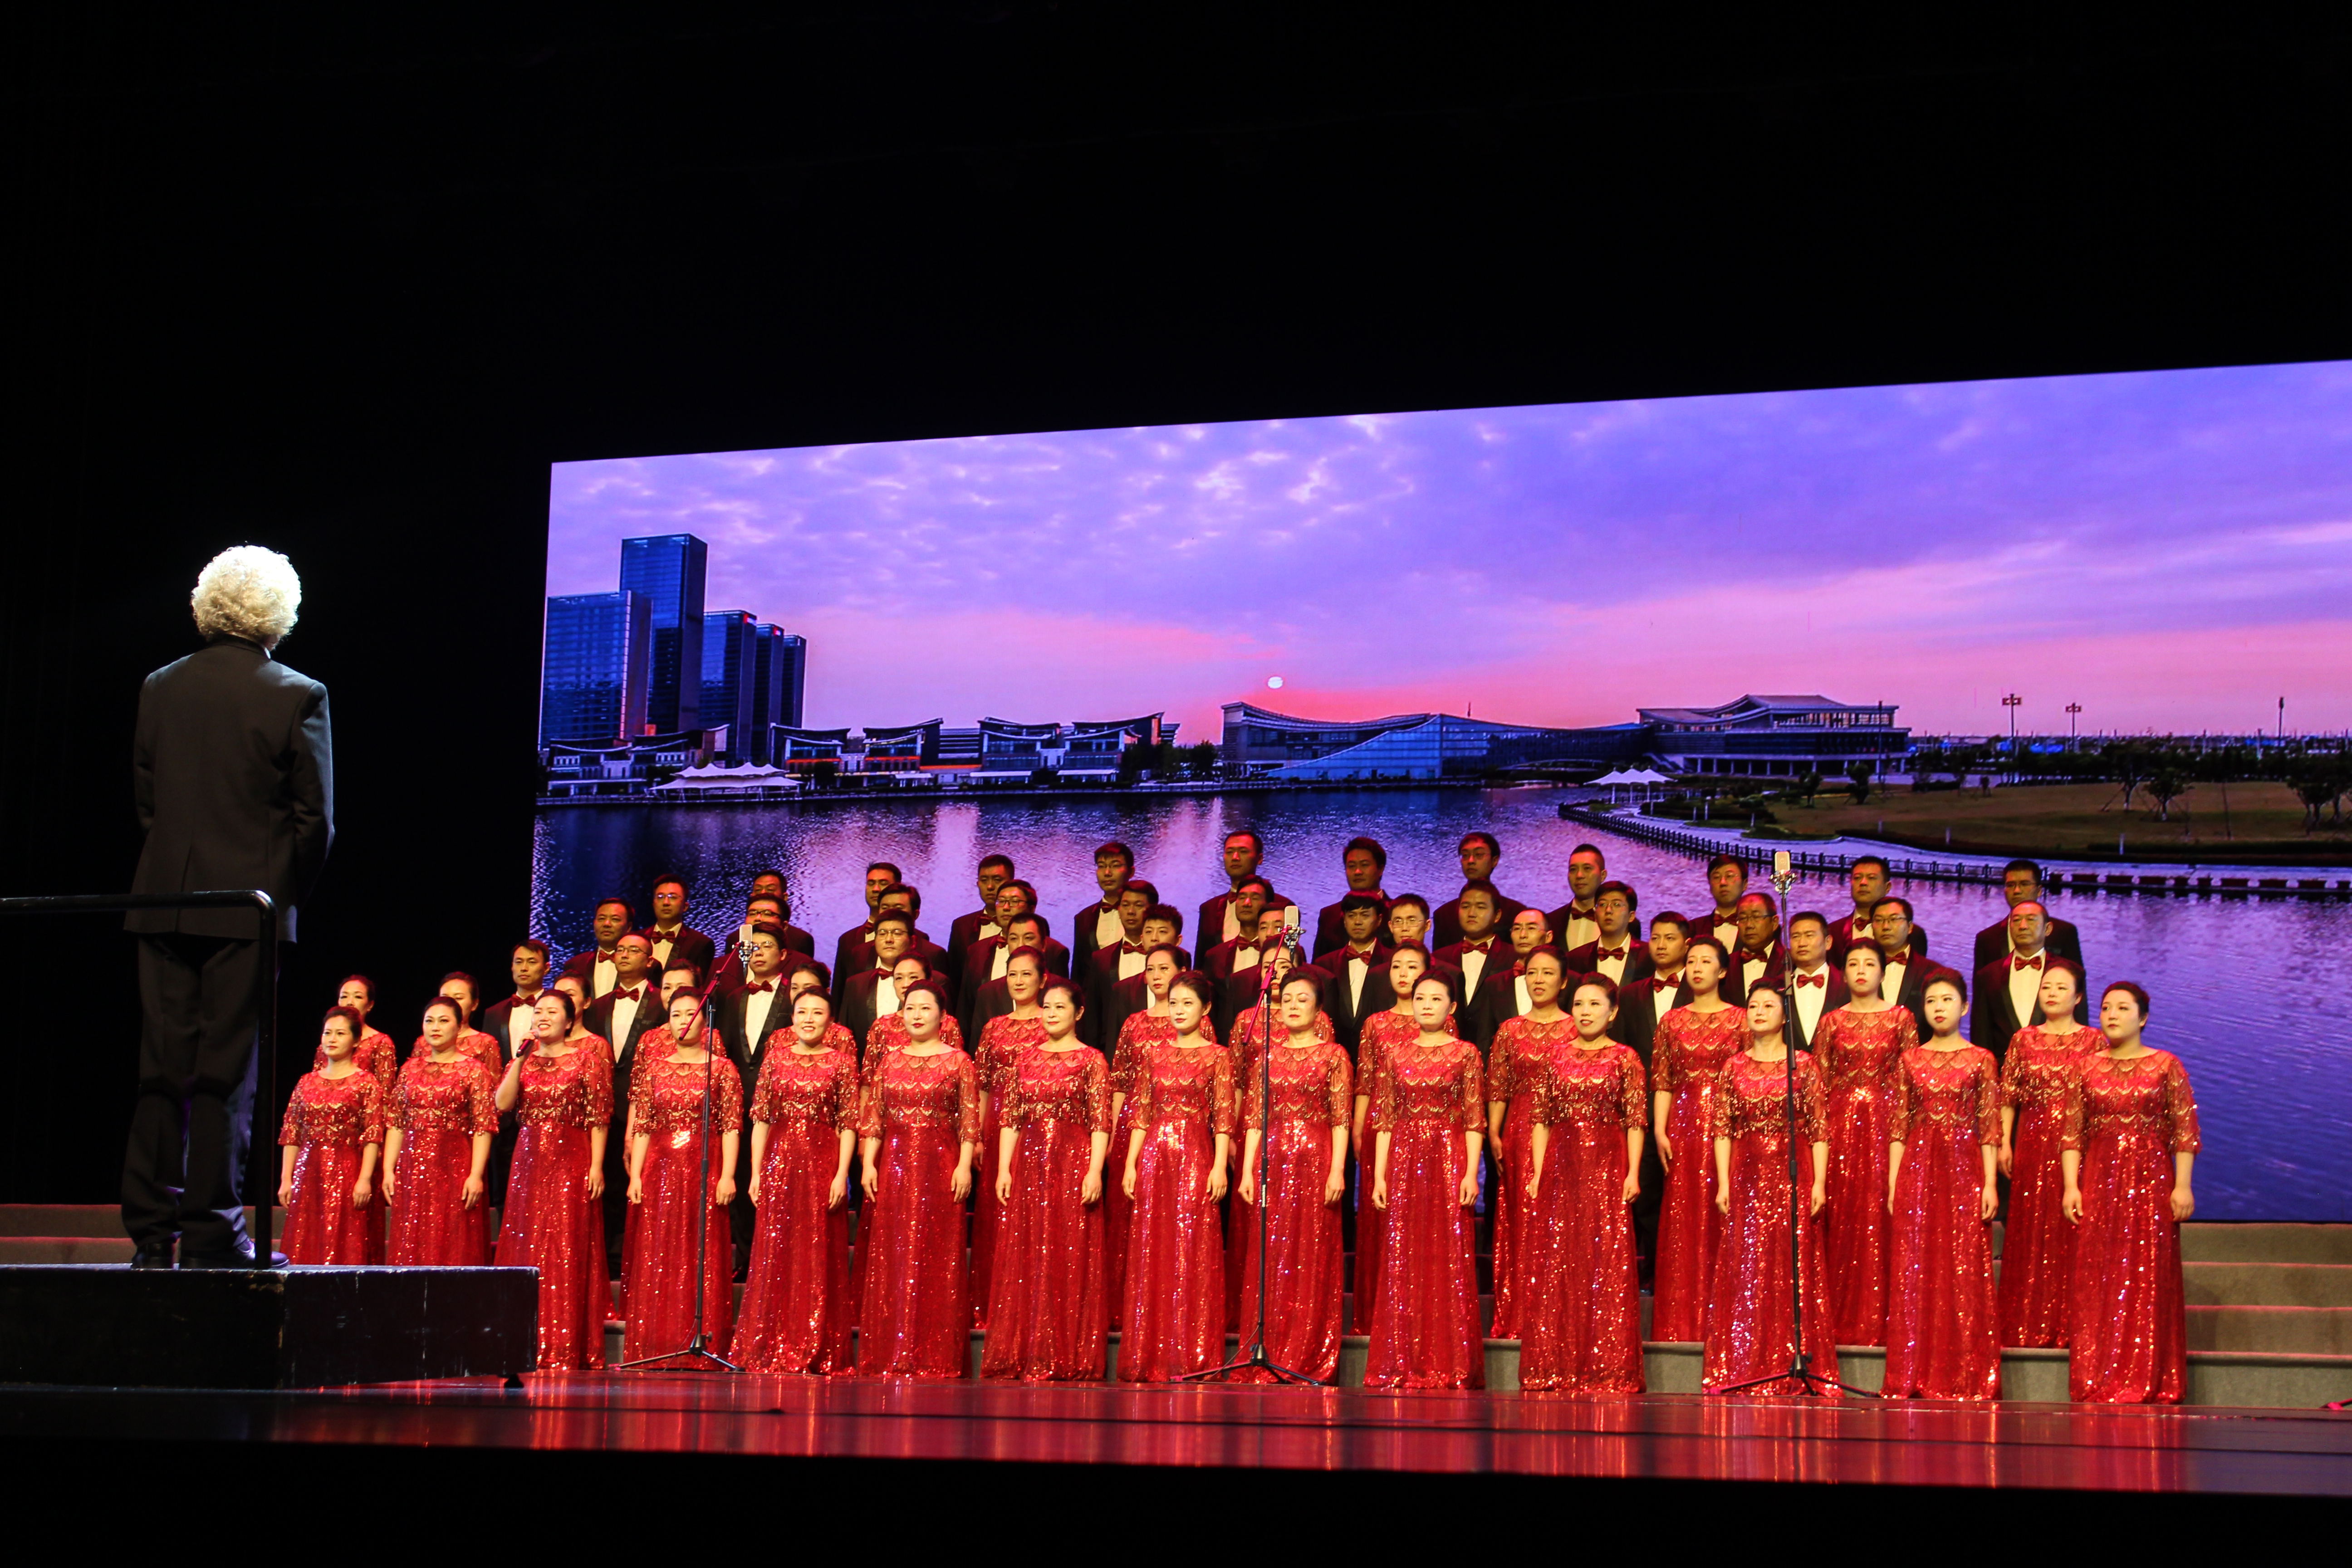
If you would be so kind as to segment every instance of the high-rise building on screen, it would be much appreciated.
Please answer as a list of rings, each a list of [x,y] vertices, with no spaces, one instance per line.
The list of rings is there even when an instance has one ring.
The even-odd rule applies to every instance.
[[[759,626],[759,650],[756,659],[753,711],[761,735],[769,724],[779,723],[796,728],[803,725],[806,653],[805,638],[771,625]]]
[[[646,721],[646,675],[650,657],[652,625],[651,608],[642,595],[624,588],[616,592],[550,597],[548,601],[540,731],[541,745],[562,740],[616,740],[642,733]]]
[[[699,703],[700,727],[710,731],[726,725],[729,734],[721,753],[731,761],[750,756],[754,747],[755,668],[759,648],[758,624],[751,613],[736,610],[706,613],[703,621]]]
[[[646,718],[656,732],[667,733],[701,727],[700,700],[708,544],[691,533],[626,539],[622,542],[621,588],[641,594],[650,605],[653,628],[651,668]]]

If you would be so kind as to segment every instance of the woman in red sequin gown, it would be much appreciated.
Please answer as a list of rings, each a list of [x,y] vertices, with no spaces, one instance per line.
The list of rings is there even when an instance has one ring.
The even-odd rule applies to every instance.
[[[359,1066],[354,1056],[365,1024],[357,1011],[339,1005],[325,1015],[319,1050],[327,1060],[299,1079],[288,1103],[278,1141],[283,1150],[278,1201],[288,1210],[281,1245],[289,1262],[299,1265],[363,1265],[373,1261],[374,1178],[384,1135],[384,1097],[377,1079]]]
[[[2195,1211],[2190,1175],[2200,1142],[2197,1108],[2185,1069],[2177,1057],[2144,1045],[2147,994],[2134,984],[2116,983],[2102,996],[2101,1028],[2110,1047],[2084,1063],[2063,1145],[2063,1211],[2078,1226],[2073,1277],[2069,1398],[2081,1403],[2179,1404],[2186,1392],[2185,1306],[2179,1228]]]
[[[1770,1376],[1789,1368],[1792,1345],[1790,1279],[1791,1216],[1787,1111],[1788,1049],[1784,1035],[1784,1002],[1780,994],[1759,984],[1750,991],[1747,1014],[1748,1047],[1721,1070],[1711,1108],[1718,1210],[1725,1215],[1704,1347],[1701,1386],[1708,1394],[1769,1378],[1744,1392],[1762,1394],[1808,1393],[1791,1379]],[[1820,1217],[1826,1202],[1826,1135],[1823,1086],[1811,1054],[1799,1051],[1795,1062],[1800,1194],[1805,1217],[1797,1236],[1805,1343],[1811,1370],[1828,1379],[1837,1375],[1833,1325],[1828,1300]]]
[[[542,994],[532,1009],[533,1047],[510,1064],[496,1092],[498,1109],[517,1115],[518,1130],[497,1249],[499,1266],[538,1268],[537,1366],[540,1371],[595,1371],[604,1366],[604,1338],[610,1300],[603,1214],[604,1153],[612,1114],[611,1065],[594,1046],[574,1043],[575,1005],[567,994],[552,991]]]
[[[967,1268],[964,1201],[970,1194],[981,1122],[980,1092],[971,1058],[946,1046],[939,1034],[946,1000],[938,983],[925,980],[907,992],[900,1006],[909,1030],[908,1044],[880,1058],[862,1086],[859,1131],[865,1202],[856,1238],[860,1306],[857,1371],[862,1374],[960,1380],[970,1376],[971,1305]]]
[[[1727,960],[1721,944],[1708,937],[1692,937],[1686,951],[1684,978],[1694,993],[1691,1004],[1670,1010],[1656,1026],[1652,1055],[1653,1123],[1660,1159],[1666,1174],[1660,1215],[1654,1270],[1651,1338],[1661,1341],[1695,1342],[1702,1340],[1722,1221],[1711,1151],[1712,1100],[1722,1068],[1737,1055],[1747,1040],[1746,1015],[1722,998],[1718,990]]]
[[[1124,1148],[1121,1183],[1131,1214],[1117,1374],[1122,1381],[1163,1382],[1220,1363],[1224,1347],[1224,1295],[1220,1215],[1235,1115],[1231,1058],[1215,1045],[1207,1022],[1214,984],[1196,971],[1174,973],[1163,992],[1169,1014],[1144,1035],[1139,1015],[1121,1029],[1121,1049],[1129,1053],[1127,1108],[1131,1127]]]
[[[1377,1300],[1381,1227],[1370,1202],[1373,1154],[1366,1125],[1380,1060],[1417,1037],[1412,1002],[1414,986],[1430,967],[1429,952],[1419,942],[1402,944],[1392,952],[1387,975],[1397,1003],[1362,1021],[1354,1075],[1355,1089],[1351,1131],[1355,1162],[1357,1217],[1351,1332],[1368,1334]],[[1447,1017],[1447,1033],[1458,1033],[1454,1019]]]
[[[2069,1296],[2076,1234],[2063,1214],[2062,1145],[2068,1109],[2085,1063],[2107,1046],[2098,1028],[2072,1022],[2084,982],[2079,967],[2055,956],[2046,963],[2039,992],[2043,1016],[2053,1023],[2021,1028],[2012,1037],[2001,1063],[2003,1093],[2000,1168],[2011,1183],[2003,1230],[1998,1296],[2000,1342],[2010,1347],[2063,1347],[2068,1343]]]
[[[366,1022],[375,1005],[373,982],[362,974],[347,976],[339,987],[337,1005],[352,1009],[362,1020],[361,1039],[353,1058],[358,1066],[374,1077],[386,1117],[390,1115],[392,1096],[398,1083],[401,1058],[395,1038]],[[369,1253],[364,1262],[380,1265],[385,1260],[390,1227],[389,1207],[380,1181],[374,1184],[369,1211]],[[313,1070],[325,1065],[323,1057],[314,1057]]]
[[[1000,1110],[1006,1082],[1021,1053],[1046,1038],[1037,999],[1046,972],[1043,953],[1035,948],[1021,948],[1008,957],[1004,979],[1013,1011],[984,1024],[973,1058],[980,1099],[980,1131],[979,1178],[971,1224],[971,1285],[975,1326],[985,1328],[1002,1211],[996,1196],[997,1145],[1001,1136]]]
[[[1454,1390],[1484,1386],[1484,1352],[1474,1251],[1474,1214],[1486,1109],[1482,1066],[1476,1047],[1444,1032],[1454,1005],[1452,981],[1434,972],[1423,977],[1414,989],[1415,1040],[1383,1058],[1375,1088],[1371,1120],[1375,1142],[1374,1205],[1383,1223],[1381,1294],[1371,1329],[1364,1387]]]
[[[1531,1101],[1541,1079],[1543,1065],[1554,1049],[1574,1037],[1575,1029],[1563,1005],[1567,973],[1564,959],[1549,949],[1538,949],[1521,964],[1531,1007],[1528,1014],[1502,1022],[1487,1052],[1486,1079],[1488,1145],[1499,1173],[1492,1205],[1493,1336],[1501,1339],[1521,1338],[1517,1304],[1523,1271],[1518,1239],[1527,1197],[1513,1186],[1525,1187],[1531,1152]]]
[[[883,1053],[901,1049],[908,1040],[908,1030],[902,1016],[893,1013],[876,1019],[868,1030],[864,1055],[856,1068],[861,1074],[869,1071],[875,1059]],[[925,978],[929,972],[925,959],[911,954],[899,960],[893,969],[893,984],[902,997],[908,987]],[[962,1052],[966,1047],[961,1024],[951,1016],[942,1019],[939,1037],[951,1048]],[[849,1035],[845,1026],[835,1026],[843,1036]]]
[[[1829,1154],[1824,1225],[1836,1343],[1884,1345],[1888,1283],[1886,1197],[1890,1110],[1901,1054],[1919,1045],[1914,1016],[1883,995],[1884,953],[1874,939],[1857,938],[1845,957],[1844,970],[1852,1001],[1821,1017],[1812,1047],[1826,1082]]]
[[[670,1001],[667,1014],[671,1049],[661,1057],[640,1056],[630,1075],[630,1186],[625,1264],[624,1360],[662,1357],[685,1348],[698,1326],[714,1349],[730,1342],[733,1311],[732,1237],[727,1206],[732,1202],[742,1115],[740,1078],[722,1049],[713,1053],[698,995],[682,990]],[[717,1142],[709,1151],[708,1186],[704,1184],[705,1092],[709,1099],[707,1125]],[[698,1236],[703,1271],[697,1278]]]
[[[830,1003],[822,992],[811,990],[793,1000],[790,1030],[772,1033],[751,1102],[752,1173],[747,1194],[758,1215],[741,1308],[729,1357],[747,1372],[830,1374],[852,1370],[854,1318],[847,1194],[858,1120],[859,1079],[854,1051],[836,1048]]]
[[[1137,1074],[1146,1067],[1154,1047],[1175,1038],[1168,992],[1179,971],[1180,950],[1171,943],[1154,945],[1145,957],[1146,1010],[1129,1016],[1121,1025],[1108,1059],[1113,1118],[1111,1151],[1123,1163],[1134,1127],[1130,1101]],[[1121,1329],[1126,1300],[1125,1279],[1133,1200],[1120,1180],[1108,1183],[1104,1204],[1108,1288],[1113,1329]]]
[[[2001,1094],[1994,1058],[1957,1032],[1966,999],[1958,975],[1944,975],[1929,984],[1923,1006],[1933,1032],[1929,1042],[1903,1053],[1890,1113],[1888,1289],[1884,1396],[1990,1400],[2000,1393],[2000,1349],[1990,1225],[2000,1208],[1996,1176]]]
[[[1262,1066],[1255,1067],[1241,1089],[1245,1143],[1231,1215],[1243,1244],[1238,1317],[1244,1342],[1255,1337],[1260,1289],[1264,1289],[1266,1352],[1278,1365],[1329,1382],[1337,1373],[1346,1285],[1343,1216],[1352,1079],[1345,1050],[1320,1031],[1319,984],[1311,972],[1285,977],[1277,1004],[1281,1033]],[[1267,1381],[1271,1374],[1256,1370],[1236,1375],[1239,1381]],[[1260,1227],[1271,1269],[1260,1268]],[[1270,1071],[1273,1093],[1269,1112],[1265,1077]]]
[[[1059,975],[1046,981],[1039,997],[1047,1039],[1020,1056],[1007,1081],[1000,1133],[998,1197],[1003,1206],[982,1369],[982,1378],[1029,1381],[1090,1381],[1105,1376],[1109,1310],[1102,1195],[1112,1120],[1108,1061],[1076,1035],[1083,1009],[1076,983]]]
[[[1253,1217],[1241,1198],[1238,1181],[1230,1186],[1226,1213],[1225,1283],[1228,1331],[1239,1328],[1242,1289],[1247,1268],[1247,1222]],[[1260,1054],[1269,1025],[1260,1005],[1255,1003],[1235,1016],[1227,1047],[1233,1060],[1237,1096],[1245,1093],[1250,1084],[1260,1082]],[[1283,1032],[1279,992],[1292,970],[1303,966],[1295,948],[1280,943],[1268,950],[1276,1003],[1273,1008],[1272,1033],[1277,1037]],[[1319,1006],[1313,1024],[1318,1039],[1335,1042],[1337,1030]]]
[[[458,1050],[462,1015],[457,1002],[436,997],[424,1012],[424,1050],[405,1062],[391,1099],[384,1153],[383,1192],[394,1215],[387,1260],[394,1265],[479,1267],[491,1262],[484,1173],[498,1118],[493,1101],[496,1081],[476,1057]]]
[[[1636,1052],[1607,1036],[1617,1012],[1615,985],[1601,975],[1578,979],[1568,1028],[1545,1030],[1547,1052],[1529,1070],[1535,1083],[1529,1094],[1530,1137],[1520,1264],[1521,1389],[1598,1395],[1638,1394],[1645,1388],[1637,1253],[1630,1209],[1639,1192],[1640,1158],[1650,1108],[1644,1070]],[[1549,953],[1538,953],[1528,962],[1531,995],[1538,963]]]
[[[565,1038],[575,1047],[593,1050],[602,1058],[608,1068],[616,1063],[616,1054],[610,1041],[588,1030],[580,1020],[589,1003],[586,985],[573,975],[560,975],[550,984],[550,990],[562,992],[572,999],[575,1021]]]

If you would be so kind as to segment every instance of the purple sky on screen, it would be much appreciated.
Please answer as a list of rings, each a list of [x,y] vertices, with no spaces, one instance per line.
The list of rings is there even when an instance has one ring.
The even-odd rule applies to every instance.
[[[624,536],[688,531],[709,542],[709,608],[743,608],[809,637],[808,722],[1106,718],[1165,708],[1192,740],[1216,738],[1218,704],[1241,698],[1326,718],[1430,709],[1560,725],[1625,721],[1637,704],[1715,704],[1748,691],[1822,691],[1843,701],[1898,701],[1903,722],[1931,731],[2002,729],[2001,693],[2019,691],[2023,726],[2063,731],[2066,702],[2084,703],[2084,729],[2243,730],[2269,724],[2284,694],[2291,729],[2352,726],[2352,365],[2342,363],[1003,436],[557,464],[552,474],[550,593],[610,590]]]

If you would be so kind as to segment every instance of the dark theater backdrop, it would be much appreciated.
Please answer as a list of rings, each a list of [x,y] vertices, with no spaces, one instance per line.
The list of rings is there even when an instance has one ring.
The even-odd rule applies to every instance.
[[[333,691],[341,837],[283,985],[294,1058],[335,977],[370,968],[397,1030],[448,966],[495,975],[530,912],[537,690],[551,463],[920,438],[2352,358],[2345,205],[2323,198],[2345,58],[2287,28],[2236,34],[2153,19],[2125,38],[2058,18],[2016,32],[1811,31],[1780,18],[1668,31],[1560,13],[1424,38],[1317,16],[1095,14],[1016,5],[774,16],[745,8],[440,23],[360,16],[146,21],[95,6],[28,23],[15,79],[12,574],[0,600],[0,890],[99,892],[125,885],[136,849],[123,766],[139,678],[191,646],[184,601],[197,566],[225,544],[259,541],[294,556],[309,598],[285,657]],[[13,926],[21,1018],[0,1099],[0,1199],[102,1202],[113,1193],[134,1047],[128,942],[98,922]]]

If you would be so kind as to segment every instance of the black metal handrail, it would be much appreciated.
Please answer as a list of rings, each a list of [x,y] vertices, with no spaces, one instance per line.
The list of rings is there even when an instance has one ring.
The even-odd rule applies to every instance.
[[[54,914],[125,912],[148,910],[249,909],[257,916],[261,957],[256,985],[257,1057],[246,1198],[254,1211],[253,1238],[259,1258],[266,1262],[274,1242],[269,1219],[274,1200],[275,1132],[275,1053],[277,1026],[278,931],[274,900],[258,889],[178,893],[47,896],[0,898],[0,914]]]

